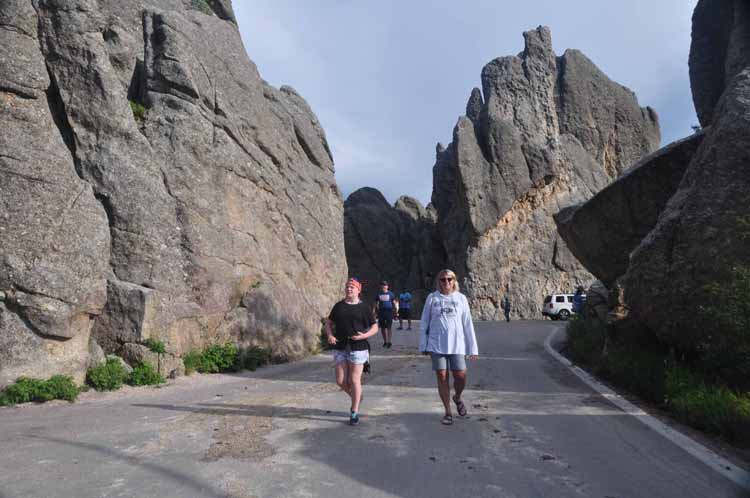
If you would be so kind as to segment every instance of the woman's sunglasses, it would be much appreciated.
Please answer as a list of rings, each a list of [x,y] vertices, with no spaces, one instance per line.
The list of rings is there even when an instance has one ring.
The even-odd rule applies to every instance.
[[[451,277],[447,277],[445,278],[439,278],[439,281],[444,282],[452,282],[454,279]]]

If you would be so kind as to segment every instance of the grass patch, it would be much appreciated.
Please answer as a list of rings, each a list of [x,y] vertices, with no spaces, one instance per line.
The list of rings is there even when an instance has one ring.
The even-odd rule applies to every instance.
[[[104,364],[89,369],[86,376],[86,383],[98,391],[110,391],[119,389],[124,384],[128,377],[128,374],[119,360],[110,357]]]
[[[44,402],[56,399],[61,399],[73,402],[77,397],[80,391],[70,376],[60,375],[56,375],[46,380],[22,377],[18,379],[15,383],[5,388],[0,394],[0,406],[9,406],[21,403],[34,402]]]
[[[666,395],[665,404],[680,420],[692,426],[710,433],[718,435],[731,442],[735,442],[745,446],[750,445],[750,395],[736,393],[725,386],[713,386],[708,384],[698,375],[683,367],[673,366],[666,373]]]
[[[145,362],[136,365],[127,380],[127,384],[135,386],[154,385],[165,383],[164,377],[159,374],[150,363]]]
[[[131,110],[136,121],[142,121],[145,119],[146,109],[143,105],[137,102],[130,100],[129,102]]]

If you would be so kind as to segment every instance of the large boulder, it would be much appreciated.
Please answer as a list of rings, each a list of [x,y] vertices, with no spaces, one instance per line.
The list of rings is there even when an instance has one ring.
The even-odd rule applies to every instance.
[[[693,13],[692,38],[689,60],[689,70],[693,99],[700,124],[705,127],[710,126],[714,119],[714,110],[725,90],[734,77],[746,67],[750,61],[750,5],[744,0],[700,0]]]
[[[662,341],[687,349],[695,349],[708,338],[713,331],[696,318],[707,301],[706,285],[724,283],[735,267],[750,265],[750,199],[747,194],[750,188],[750,65],[732,78],[714,111],[713,124],[689,166],[675,195],[671,198],[654,228],[633,252],[628,270],[623,279],[625,298],[632,314],[657,333]]]
[[[554,215],[559,233],[573,254],[588,270],[608,287],[627,271],[631,253],[656,224],[659,216],[677,188],[692,158],[703,139],[705,133],[699,132],[692,136],[669,145],[646,157],[634,165],[624,174],[585,203],[566,208]]]
[[[690,57],[690,75],[695,104],[704,132],[671,145],[646,159],[621,179],[584,205],[564,211],[558,215],[560,231],[580,260],[611,287],[612,313],[657,336],[661,343],[700,358],[718,342],[716,324],[705,311],[713,298],[709,289],[723,288],[738,269],[750,266],[750,168],[750,6],[743,0],[700,0],[693,15],[693,38]]]
[[[347,261],[350,275],[359,278],[363,283],[363,299],[371,301],[379,290],[379,283],[383,280],[388,281],[393,292],[398,294],[406,290],[413,294],[413,307],[415,311],[420,309],[424,298],[432,286],[432,277],[444,261],[441,244],[437,238],[437,231],[434,216],[434,211],[431,207],[425,208],[415,199],[404,196],[398,199],[393,207],[377,189],[366,187],[353,192],[346,200],[344,230]]]
[[[552,215],[564,207],[585,201],[622,173],[633,162],[656,149],[660,140],[658,118],[653,110],[639,107],[635,95],[628,89],[612,81],[579,51],[569,50],[559,57],[553,53],[549,28],[541,27],[524,34],[526,48],[519,56],[503,57],[490,62],[482,71],[482,90],[474,89],[468,101],[466,115],[460,118],[454,130],[452,143],[446,147],[439,145],[433,175],[434,180],[432,202],[437,211],[439,231],[447,256],[448,266],[457,271],[478,319],[496,319],[501,316],[500,299],[509,294],[515,313],[522,317],[538,317],[542,300],[546,294],[572,289],[595,280],[572,256],[556,230]]]
[[[343,203],[334,179],[333,161],[320,123],[302,98],[291,87],[273,88],[263,81],[244,50],[229,0],[208,2],[204,8],[192,8],[178,0],[42,0],[34,2],[11,0],[0,5],[0,77],[0,172],[3,210],[0,216],[0,289],[6,296],[0,304],[0,386],[20,375],[73,374],[83,378],[91,336],[110,353],[126,343],[151,337],[165,341],[176,354],[217,341],[257,342],[256,337],[282,325],[285,340],[270,346],[278,357],[297,358],[316,345],[321,319],[340,292],[346,273],[343,238]],[[246,306],[261,297],[269,310]]]

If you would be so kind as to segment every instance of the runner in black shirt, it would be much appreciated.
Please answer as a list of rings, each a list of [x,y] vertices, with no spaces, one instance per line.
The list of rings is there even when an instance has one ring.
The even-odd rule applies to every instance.
[[[362,395],[361,377],[364,365],[369,360],[369,345],[367,339],[379,331],[369,306],[359,300],[361,285],[358,280],[351,278],[346,283],[346,298],[334,305],[326,323],[326,331],[329,343],[335,347],[334,357],[336,364],[336,384],[349,395],[351,399],[350,425],[356,425],[359,421],[359,407]]]

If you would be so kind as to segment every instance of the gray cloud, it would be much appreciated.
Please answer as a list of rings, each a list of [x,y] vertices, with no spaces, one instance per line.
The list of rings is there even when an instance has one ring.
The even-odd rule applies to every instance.
[[[691,99],[687,69],[692,11],[697,0],[633,0],[626,2],[591,0],[529,0],[525,2],[463,1],[398,2],[394,0],[371,2],[257,0],[234,3],[245,46],[264,78],[274,85],[291,84],[306,98],[322,122],[334,154],[338,182],[346,196],[361,186],[378,187],[391,202],[404,193],[428,203],[431,191],[435,143],[450,141],[453,127],[473,86],[478,86],[481,67],[494,58],[520,52],[523,46],[522,32],[540,25],[550,25],[557,54],[568,48],[580,49],[613,79],[635,91],[641,104],[655,108],[660,116],[665,143],[689,134],[691,125],[697,122]]]

